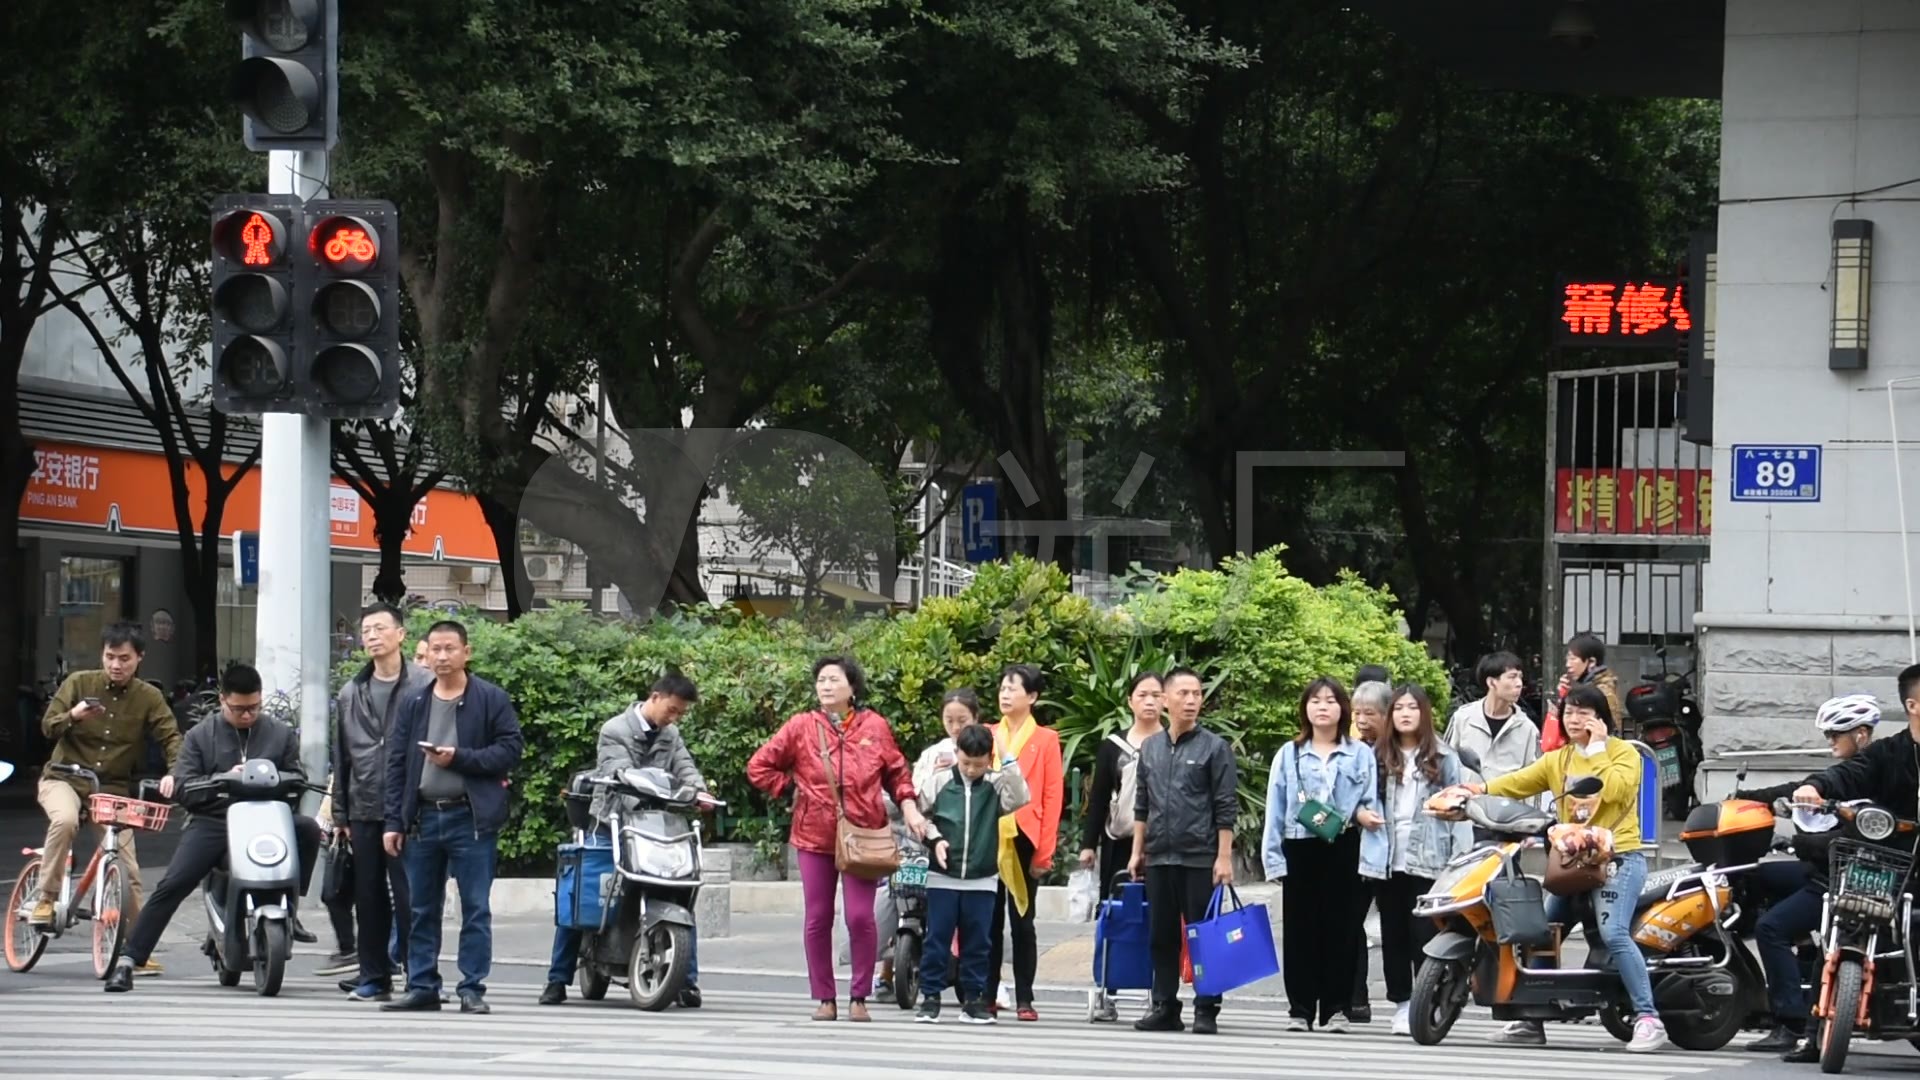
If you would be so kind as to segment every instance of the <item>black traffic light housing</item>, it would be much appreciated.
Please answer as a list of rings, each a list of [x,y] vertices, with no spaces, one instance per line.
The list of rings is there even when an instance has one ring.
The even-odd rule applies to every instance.
[[[242,59],[231,72],[229,95],[244,113],[243,136],[248,150],[326,151],[336,144],[338,128],[338,0],[226,0],[226,18],[242,34]]]
[[[212,355],[214,408],[229,415],[287,413],[342,419],[390,418],[398,411],[400,292],[398,225],[396,206],[385,200],[317,200],[305,203],[290,195],[235,194],[215,199],[212,216]]]
[[[227,414],[246,415],[289,410],[294,394],[292,379],[297,320],[293,311],[295,238],[304,236],[299,199],[289,195],[243,194],[221,196],[213,203],[211,280],[212,290],[211,349],[214,407]]]
[[[315,200],[305,204],[303,229],[295,258],[293,306],[296,329],[293,379],[305,403],[303,413],[334,418],[389,418],[399,407],[399,340],[400,285],[397,209],[386,200]]]

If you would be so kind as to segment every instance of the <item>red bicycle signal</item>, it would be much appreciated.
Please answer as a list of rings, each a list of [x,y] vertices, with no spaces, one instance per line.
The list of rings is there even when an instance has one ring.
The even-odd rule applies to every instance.
[[[361,273],[375,265],[380,257],[378,233],[367,221],[347,216],[335,216],[324,220],[314,227],[309,237],[309,250],[317,258],[336,271],[353,274]]]

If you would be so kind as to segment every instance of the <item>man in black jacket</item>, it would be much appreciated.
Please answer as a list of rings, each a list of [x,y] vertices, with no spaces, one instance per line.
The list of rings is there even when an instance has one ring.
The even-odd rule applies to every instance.
[[[388,734],[403,702],[422,692],[435,678],[425,667],[406,662],[404,618],[396,608],[380,602],[363,610],[360,635],[370,661],[341,688],[336,703],[337,728],[333,751],[332,828],[350,844],[353,867],[353,905],[357,920],[358,963],[356,976],[342,981],[341,989],[361,1001],[391,999],[393,958],[389,951],[396,921],[400,924],[399,939],[406,940],[410,895],[403,861],[387,855],[383,844]]]
[[[281,719],[262,715],[262,681],[257,669],[235,663],[222,676],[220,689],[221,719],[202,722],[187,734],[173,772],[176,790],[223,773],[238,771],[247,760],[270,759],[279,771],[298,773],[301,767],[297,732]],[[181,902],[226,858],[228,847],[224,810],[193,814],[163,878],[134,922],[125,950],[105,983],[106,992],[130,991],[134,969],[146,963]],[[307,889],[320,843],[320,827],[313,819],[295,815],[301,894]],[[296,928],[296,935],[309,942],[314,938]]]
[[[446,881],[451,877],[459,891],[462,913],[457,960],[462,977],[457,989],[463,1013],[489,1013],[483,994],[492,956],[490,895],[497,859],[498,834],[508,818],[508,774],[519,761],[525,745],[513,706],[505,690],[466,671],[471,652],[464,625],[445,619],[430,627],[426,639],[435,681],[402,701],[387,739],[383,848],[390,857],[400,857],[404,849],[412,910],[408,947],[408,993],[380,1007],[389,1011],[439,1010],[441,982],[438,966]]]
[[[1237,765],[1231,745],[1216,734],[1197,725],[1205,689],[1196,671],[1177,667],[1167,674],[1163,684],[1168,716],[1168,730],[1149,738],[1142,746],[1136,781],[1135,839],[1130,871],[1146,881],[1153,971],[1152,1010],[1134,1025],[1141,1031],[1182,1031],[1179,973],[1183,923],[1204,921],[1215,885],[1233,883],[1232,842],[1237,809]],[[1221,998],[1195,996],[1193,1032],[1215,1034]]]

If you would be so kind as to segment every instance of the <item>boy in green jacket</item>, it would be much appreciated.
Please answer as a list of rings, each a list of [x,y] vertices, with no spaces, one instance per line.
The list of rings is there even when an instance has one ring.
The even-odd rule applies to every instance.
[[[1008,756],[994,771],[994,739],[988,728],[975,724],[961,729],[955,737],[956,763],[936,776],[917,796],[928,823],[925,839],[930,855],[927,890],[927,929],[919,974],[922,998],[915,1021],[937,1024],[949,960],[949,945],[957,929],[963,1023],[992,1024],[995,1020],[984,996],[988,978],[992,913],[998,888],[999,820],[1026,805],[1030,794],[1015,760]]]

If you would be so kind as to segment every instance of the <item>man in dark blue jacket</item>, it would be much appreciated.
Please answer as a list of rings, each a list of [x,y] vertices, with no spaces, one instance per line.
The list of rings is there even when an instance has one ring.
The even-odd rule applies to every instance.
[[[490,892],[496,867],[498,834],[508,816],[508,775],[520,758],[525,745],[512,703],[503,689],[466,672],[471,650],[464,625],[447,619],[431,626],[426,637],[428,663],[436,679],[401,703],[387,739],[384,845],[388,855],[405,858],[411,903],[407,994],[381,1007],[389,1011],[439,1010],[441,981],[438,969],[445,884],[451,876],[460,895],[462,916],[457,959],[462,977],[457,989],[463,1013],[488,1013],[484,983],[491,966]]]

